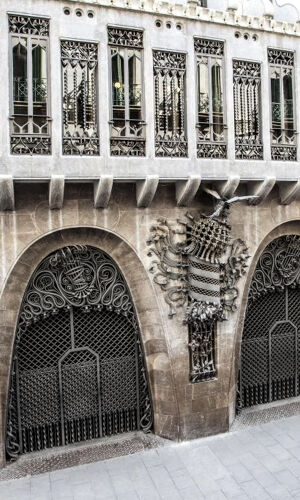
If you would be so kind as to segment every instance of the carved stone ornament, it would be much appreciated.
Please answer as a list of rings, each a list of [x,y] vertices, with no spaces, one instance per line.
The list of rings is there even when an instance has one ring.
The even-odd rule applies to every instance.
[[[231,229],[227,221],[227,214],[230,204],[250,197],[236,197],[231,200],[221,200],[217,193],[207,190],[212,195],[219,198],[218,206],[211,216],[201,215],[198,219],[187,213],[185,221],[179,220],[175,223],[171,223],[167,219],[159,218],[156,224],[152,226],[149,240],[150,250],[148,255],[154,257],[150,270],[154,275],[154,282],[159,285],[165,293],[165,299],[169,307],[169,317],[176,315],[177,309],[184,308],[184,322],[189,325],[190,339],[189,343],[191,364],[191,382],[197,382],[213,378],[216,374],[214,350],[214,333],[216,323],[227,319],[229,313],[236,311],[236,300],[238,296],[237,282],[246,271],[248,255],[248,249],[245,243],[240,239],[232,240],[230,235]]]
[[[108,44],[117,46],[137,48],[143,48],[143,30],[128,28],[115,27],[109,26],[108,29]]]
[[[49,30],[50,24],[49,19],[45,18],[38,18],[29,16],[19,15],[9,15],[9,32],[12,33],[24,35],[34,35],[48,37],[49,35]]]
[[[218,56],[223,56],[224,54],[224,43],[223,41],[208,39],[199,38],[195,38],[194,40],[194,44],[195,52],[201,54],[213,55]]]
[[[275,49],[271,48],[273,49],[268,49],[268,60],[270,64],[295,67],[294,66],[295,52],[287,50]]]

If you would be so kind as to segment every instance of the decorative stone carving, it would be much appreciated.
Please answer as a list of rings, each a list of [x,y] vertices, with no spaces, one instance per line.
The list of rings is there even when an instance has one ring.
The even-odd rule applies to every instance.
[[[219,56],[223,56],[224,54],[224,43],[223,41],[208,39],[199,38],[195,38],[194,40],[194,44],[195,52],[197,53],[211,55]]]
[[[279,65],[290,66],[294,67],[294,64],[295,54],[293,51],[285,50],[271,48],[269,49],[268,50],[268,61],[270,64]]]
[[[187,213],[185,220],[172,223],[163,218],[159,218],[156,224],[152,226],[151,233],[148,243],[150,247],[149,256],[155,256],[150,270],[154,275],[154,282],[159,285],[165,293],[165,299],[169,307],[169,317],[176,315],[178,308],[185,308],[184,322],[188,324],[190,338],[189,342],[191,365],[190,377],[192,382],[197,382],[213,378],[216,374],[216,370],[214,350],[214,335],[216,323],[227,319],[229,313],[236,310],[236,301],[238,294],[236,283],[246,271],[248,255],[248,250],[245,243],[241,239],[231,240],[231,228],[227,221],[228,210],[231,204],[251,197],[235,197],[230,200],[221,199],[215,191],[205,190],[218,199],[218,204],[214,213],[208,216],[202,214],[198,219]]]
[[[134,29],[128,28],[114,27],[108,26],[108,45],[115,45],[124,47],[124,46],[128,47],[137,48],[143,48],[143,30]]]
[[[50,24],[49,19],[45,18],[38,18],[29,16],[17,15],[9,15],[9,32],[24,35],[35,35],[49,37],[49,28]]]

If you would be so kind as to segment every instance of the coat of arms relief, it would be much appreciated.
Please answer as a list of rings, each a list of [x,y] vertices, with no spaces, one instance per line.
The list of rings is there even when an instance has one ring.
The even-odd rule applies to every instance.
[[[204,189],[218,201],[216,207],[211,215],[200,214],[199,218],[187,213],[184,220],[170,221],[164,218],[159,218],[151,228],[150,237],[148,241],[150,248],[148,255],[153,258],[150,270],[154,275],[154,282],[159,285],[165,294],[165,299],[169,307],[169,318],[173,317],[180,308],[183,312],[183,321],[189,326],[189,345],[191,365],[190,374],[191,382],[205,381],[216,377],[215,342],[215,332],[217,322],[226,320],[229,314],[236,310],[236,300],[238,296],[237,281],[246,273],[247,263],[249,256],[247,246],[243,240],[231,238],[231,227],[228,223],[228,215],[231,204],[254,197],[244,196],[231,198],[230,200],[222,199],[214,190]]]

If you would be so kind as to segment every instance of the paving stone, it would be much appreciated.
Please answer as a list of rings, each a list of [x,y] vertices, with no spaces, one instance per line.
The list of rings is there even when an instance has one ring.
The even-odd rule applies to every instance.
[[[231,466],[230,470],[231,474],[233,477],[238,483],[248,481],[252,479],[252,476],[248,469],[241,463],[237,464],[235,464]]]
[[[276,473],[276,477],[279,482],[289,490],[295,490],[300,488],[300,481],[288,470],[284,470]]]

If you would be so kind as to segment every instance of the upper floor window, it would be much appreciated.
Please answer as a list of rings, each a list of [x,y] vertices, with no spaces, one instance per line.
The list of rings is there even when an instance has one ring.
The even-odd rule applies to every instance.
[[[68,40],[61,40],[61,54],[63,85],[63,154],[70,155],[99,155],[98,111],[97,100],[97,75],[98,53],[98,44],[94,43]]]
[[[116,156],[145,156],[145,130],[142,75],[143,67],[142,55],[143,53],[143,31],[136,29],[113,27],[108,27],[108,42],[110,46],[111,76],[111,110],[110,135],[111,155]]]
[[[51,154],[51,149],[49,106],[48,65],[48,49],[49,23],[48,19],[16,15],[9,15],[9,26],[12,63],[10,116],[11,150],[12,154]]]
[[[271,90],[271,154],[272,160],[296,161],[297,157],[295,117],[294,88],[294,52],[285,50],[275,49],[268,49],[268,58],[270,70]]]
[[[155,150],[156,156],[165,157],[186,157],[188,152],[186,133],[185,114],[185,87],[186,65],[186,54],[178,52],[173,52],[161,50],[153,50],[154,74],[155,100]]]
[[[235,153],[237,159],[259,160],[263,158],[263,152],[261,124],[261,67],[260,63],[248,61],[233,60],[233,80],[234,102],[235,134]]]
[[[224,63],[223,59],[224,53],[224,42],[215,40],[196,38],[194,44],[196,54],[197,70],[197,156],[200,158],[227,158],[226,134],[224,120]]]

